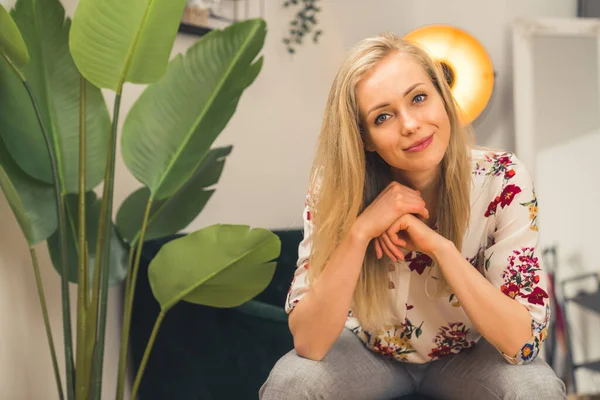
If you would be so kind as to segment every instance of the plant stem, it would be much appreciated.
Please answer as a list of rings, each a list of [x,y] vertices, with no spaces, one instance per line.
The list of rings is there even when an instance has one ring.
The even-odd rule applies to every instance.
[[[97,353],[94,358],[92,389],[93,398],[100,400],[102,385],[102,375],[103,367],[105,334],[108,291],[108,284],[110,257],[110,239],[112,232],[112,215],[114,188],[114,180],[116,152],[117,130],[120,104],[121,100],[121,91],[116,92],[111,133],[110,139],[112,144],[109,149],[108,160],[104,185],[102,204],[104,213],[101,217],[100,225],[102,230],[98,236],[103,238],[103,247],[100,253],[96,253],[97,257],[101,257],[100,267],[101,269],[101,289],[100,293],[101,297],[99,313],[97,343]]]
[[[154,343],[159,329],[162,322],[166,314],[166,310],[161,310],[158,316],[154,326],[143,356],[141,363],[136,375],[131,394],[131,400],[136,400],[137,392],[138,392],[142,377],[145,369]]]
[[[121,343],[119,361],[117,392],[117,400],[123,400],[124,396],[124,386],[128,352],[128,345],[130,330],[132,313],[133,301],[135,294],[135,289],[137,278],[137,274],[140,262],[145,233],[152,203],[152,197],[149,197],[143,219],[139,238],[137,242],[137,250],[135,254],[135,261],[130,272],[127,277],[126,284],[125,305],[122,328],[121,339]],[[136,243],[132,243],[132,249],[133,249]]]
[[[77,308],[76,379],[76,400],[86,400],[89,388],[89,365],[90,361],[86,350],[87,336],[86,325],[88,280],[88,261],[86,251],[86,216],[85,212],[86,154],[86,79],[81,75],[80,82],[80,121],[79,144],[79,187],[78,244],[79,251],[78,268],[78,295]]]
[[[123,315],[123,319],[121,337],[121,344],[119,358],[119,367],[117,375],[117,382],[116,399],[121,400],[124,395],[125,374],[127,362],[127,344],[124,343],[125,327],[126,321],[127,321],[125,308],[124,306]],[[128,259],[127,267],[129,271],[126,278],[125,285],[124,305],[126,305],[129,297],[131,274],[132,276],[131,270],[133,266],[133,258],[135,254],[135,243],[131,243]]]
[[[52,360],[55,377],[60,400],[64,400],[64,395],[61,380],[53,338],[49,319],[43,286],[41,278],[37,256],[34,248],[30,246],[30,253],[33,265],[37,288],[39,298],[43,316],[45,328]]]
[[[30,98],[40,126],[49,155],[57,204],[57,211],[59,223],[60,259],[62,268],[61,279],[62,312],[63,320],[64,346],[65,355],[67,394],[67,400],[74,400],[74,375],[73,352],[70,307],[70,298],[68,288],[68,270],[67,257],[66,224],[64,199],[60,185],[58,173],[58,166],[49,135],[44,125],[40,111],[29,84],[25,81],[22,81]]]

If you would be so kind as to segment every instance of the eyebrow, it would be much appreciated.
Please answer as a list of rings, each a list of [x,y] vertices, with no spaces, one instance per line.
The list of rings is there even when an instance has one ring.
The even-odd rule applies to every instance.
[[[417,87],[424,84],[423,82],[419,82],[412,85],[404,92],[403,97],[407,96],[407,95]],[[388,103],[382,103],[370,109],[367,113],[367,115],[368,115],[375,110],[391,105]]]

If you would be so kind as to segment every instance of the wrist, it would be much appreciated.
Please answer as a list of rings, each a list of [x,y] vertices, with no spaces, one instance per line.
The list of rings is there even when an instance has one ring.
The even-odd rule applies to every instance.
[[[457,251],[457,250],[453,242],[444,237],[439,234],[439,240],[435,244],[432,250],[433,259],[437,260],[438,265],[440,260],[446,258],[452,252]]]
[[[356,221],[352,226],[348,235],[348,239],[351,241],[353,245],[360,246],[366,246],[371,242],[372,238],[362,230],[359,224]]]

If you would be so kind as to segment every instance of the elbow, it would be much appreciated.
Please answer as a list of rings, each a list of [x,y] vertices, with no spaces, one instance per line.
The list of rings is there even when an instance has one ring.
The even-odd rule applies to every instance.
[[[298,340],[297,338],[294,338],[294,348],[298,356],[315,361],[321,361],[325,356],[329,350],[326,346],[320,345],[317,343],[308,343],[305,341]]]

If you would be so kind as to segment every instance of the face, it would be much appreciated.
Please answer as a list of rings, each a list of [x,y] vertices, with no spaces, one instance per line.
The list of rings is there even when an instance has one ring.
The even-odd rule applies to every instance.
[[[423,172],[437,170],[448,146],[450,135],[450,122],[441,96],[435,88],[429,76],[422,66],[409,55],[394,53],[383,59],[363,77],[357,87],[357,96],[365,138],[366,151],[375,152],[395,170],[400,173]]]

